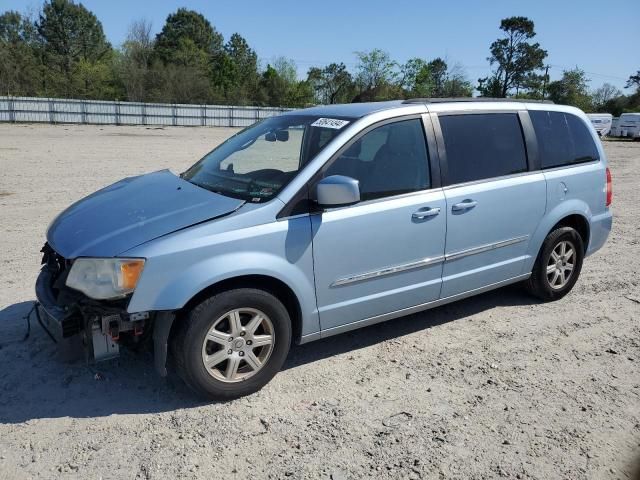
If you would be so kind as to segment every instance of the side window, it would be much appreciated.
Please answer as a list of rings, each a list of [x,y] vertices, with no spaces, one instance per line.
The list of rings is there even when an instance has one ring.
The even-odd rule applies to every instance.
[[[448,184],[454,184],[502,176],[523,172],[527,170],[527,160],[523,134],[517,113],[497,113],[495,114],[470,114],[440,115],[439,119],[444,139],[447,159],[448,175]]]
[[[551,168],[596,160],[599,158],[598,150],[588,129],[582,120],[573,115],[561,112],[529,111],[540,149],[542,169]]]
[[[428,157],[421,119],[411,119],[381,126],[365,134],[355,142],[332,163],[324,175],[345,175],[359,180],[362,200],[367,200],[427,189],[431,184],[428,167]]]

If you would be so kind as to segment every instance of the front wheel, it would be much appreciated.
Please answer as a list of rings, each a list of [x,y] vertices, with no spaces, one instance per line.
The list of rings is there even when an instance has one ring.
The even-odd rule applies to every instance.
[[[291,339],[291,323],[287,310],[277,298],[265,291],[245,288],[226,291],[206,299],[191,310],[183,320],[173,341],[173,350],[178,372],[185,382],[201,396],[214,400],[228,400],[254,393],[270,381],[283,365],[289,350]]]
[[[582,238],[576,230],[570,227],[560,227],[551,232],[545,240],[533,268],[531,277],[526,281],[526,287],[532,294],[545,301],[551,301],[559,299],[566,295],[574,286],[579,276],[584,258],[584,243]]]

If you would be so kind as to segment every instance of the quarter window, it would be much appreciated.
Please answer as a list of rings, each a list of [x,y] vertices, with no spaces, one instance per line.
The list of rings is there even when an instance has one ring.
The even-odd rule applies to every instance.
[[[423,128],[420,119],[412,119],[384,125],[374,129],[365,134],[340,155],[326,170],[325,175],[344,175],[359,180],[362,200],[367,200],[427,189],[431,184],[428,169],[428,158]]]
[[[541,164],[543,169],[569,165],[597,160],[599,156],[597,148],[587,127],[582,120],[571,114],[561,112],[529,111],[530,116],[540,148],[541,158]]]
[[[519,119],[516,113],[502,113],[498,114],[463,114],[438,116],[444,139],[447,159],[448,174],[447,178],[450,185],[519,173],[527,170],[527,159],[524,141]]]

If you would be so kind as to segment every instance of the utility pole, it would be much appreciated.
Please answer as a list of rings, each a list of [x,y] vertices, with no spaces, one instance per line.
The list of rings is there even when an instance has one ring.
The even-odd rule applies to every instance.
[[[547,85],[548,81],[548,74],[550,66],[548,64],[545,68],[545,73],[543,83],[542,101],[543,100],[545,100],[546,94]]]

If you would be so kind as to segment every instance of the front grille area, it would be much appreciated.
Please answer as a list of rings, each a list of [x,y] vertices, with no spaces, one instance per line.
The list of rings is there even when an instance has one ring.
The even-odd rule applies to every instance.
[[[60,255],[46,242],[41,251],[43,255],[41,262],[50,273],[50,284],[49,286],[56,301],[60,301],[60,293],[65,287],[65,283],[71,264],[71,262]]]

